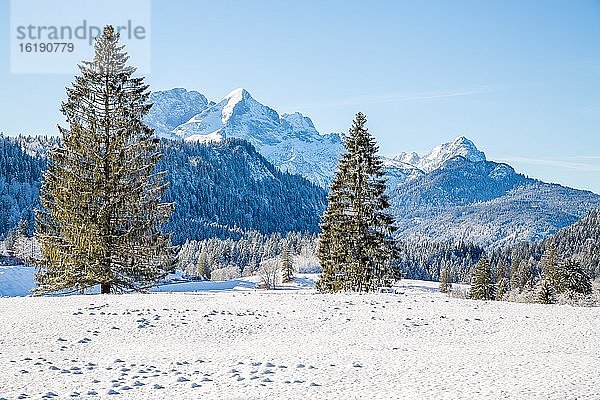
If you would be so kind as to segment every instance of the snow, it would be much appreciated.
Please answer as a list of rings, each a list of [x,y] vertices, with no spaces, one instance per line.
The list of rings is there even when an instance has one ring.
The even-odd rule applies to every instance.
[[[227,103],[223,106],[222,113],[222,123],[226,124],[229,119],[233,114],[235,106],[240,102],[244,100],[245,97],[248,97],[248,93],[245,89],[241,88],[237,88],[228,94],[224,99]]]
[[[449,160],[458,156],[462,156],[470,161],[477,162],[486,160],[485,154],[477,149],[473,142],[463,136],[459,136],[454,141],[436,146],[432,151],[422,158],[418,160],[417,167],[426,172],[430,172],[441,167]]]
[[[34,279],[35,269],[36,268],[19,265],[20,266],[6,266],[0,265],[0,297],[7,296],[25,296],[30,295],[30,290],[35,287]]]
[[[206,143],[213,142],[218,142],[222,140],[222,136],[218,130],[217,131],[206,134],[197,134],[186,137],[185,141],[196,142]]]
[[[267,398],[304,399],[362,398],[369,399],[409,398],[429,399],[448,398],[488,398],[539,399],[598,398],[597,377],[600,309],[592,308],[462,300],[437,293],[435,283],[402,280],[400,294],[350,294],[322,295],[300,286],[292,290],[267,291],[244,288],[244,280],[231,291],[54,297],[0,298],[0,398],[17,398],[23,394],[35,398],[119,398],[136,399],[159,398],[183,399],[194,398],[244,399]]]

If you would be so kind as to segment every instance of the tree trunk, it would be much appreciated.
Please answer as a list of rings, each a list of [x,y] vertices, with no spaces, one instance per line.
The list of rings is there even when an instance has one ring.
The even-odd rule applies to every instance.
[[[101,286],[101,294],[110,294],[111,284],[109,283],[102,283]]]

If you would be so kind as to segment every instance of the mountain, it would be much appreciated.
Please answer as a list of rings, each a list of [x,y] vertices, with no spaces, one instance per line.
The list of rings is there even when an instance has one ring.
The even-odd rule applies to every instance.
[[[268,160],[281,170],[294,174],[299,174],[324,188],[331,180],[337,163],[337,158],[343,149],[342,140],[338,134],[321,135],[315,128],[310,119],[298,113],[280,115],[274,110],[258,102],[244,89],[234,90],[217,103],[207,103],[199,101],[193,105],[183,106],[186,101],[179,89],[153,93],[154,108],[161,111],[145,120],[150,126],[163,133],[164,137],[178,138],[187,141],[211,142],[233,137],[247,140]],[[167,120],[170,107],[176,107],[177,118]],[[193,115],[189,116],[192,109],[198,109],[204,107]],[[169,134],[164,133],[170,128]]]
[[[185,123],[192,117],[207,108],[210,104],[205,96],[195,91],[188,91],[182,88],[176,88],[166,91],[162,91],[152,92],[149,100],[153,105],[145,118],[145,122],[154,129],[158,136],[164,138],[173,138],[172,130],[181,124]]]
[[[429,153],[422,157],[415,152],[403,152],[391,158],[384,157],[385,172],[388,179],[388,186],[393,186],[406,180],[410,180],[434,171],[442,167],[445,163],[453,158],[460,156],[470,161],[477,162],[486,160],[484,153],[477,149],[474,143],[463,136],[459,136],[454,141],[442,144],[432,149]]]
[[[211,237],[240,237],[243,232],[252,230],[267,234],[295,231],[314,233],[318,232],[321,212],[326,208],[325,190],[300,176],[281,172],[256,151],[250,143],[241,139],[232,138],[213,143],[163,141],[163,155],[158,168],[167,171],[169,184],[164,200],[175,203],[175,210],[164,229],[174,233],[174,242],[179,245],[187,240],[199,240]]]
[[[461,156],[470,161],[474,162],[485,161],[486,159],[485,154],[477,149],[474,143],[461,135],[451,142],[442,144],[436,147],[430,152],[422,158],[415,153],[414,152],[410,154],[410,164],[414,165],[425,172],[431,172],[443,166],[448,161],[457,156]]]
[[[299,113],[281,114],[257,101],[245,89],[236,89],[218,102],[212,102],[200,93],[183,89],[153,92],[150,99],[154,104],[145,121],[161,136],[174,140],[165,142],[164,148],[183,158],[165,158],[162,165],[170,172],[181,208],[174,226],[178,240],[205,237],[211,231],[220,237],[238,229],[256,229],[264,233],[282,232],[287,229],[316,231],[325,192],[302,181],[292,181],[288,174],[296,174],[323,188],[330,182],[343,147],[342,139],[339,134],[321,135],[309,118]],[[515,242],[539,240],[580,219],[591,209],[600,205],[600,196],[593,193],[541,182],[517,173],[510,165],[489,161],[470,139],[460,136],[454,140],[437,146],[424,156],[411,152],[384,159],[384,172],[387,179],[392,212],[397,221],[399,239],[443,242],[457,240],[471,241],[480,246],[495,247]],[[17,200],[25,192],[5,189],[6,226],[10,226],[34,200]],[[30,156],[39,157],[56,142],[36,139],[21,140],[18,145]],[[204,144],[218,154],[211,155],[203,169],[195,169],[194,163],[198,156],[188,153],[193,146]],[[233,138],[243,139],[257,151],[248,151],[246,159],[231,159],[227,152],[245,148],[227,141]],[[239,169],[243,163],[247,170],[239,170],[240,176],[252,176],[247,182],[229,177],[214,178],[219,174],[213,169],[224,168],[228,171]],[[216,207],[224,199],[229,202],[235,199],[246,208],[236,211],[233,206]],[[213,197],[201,198],[214,205],[208,208],[192,205],[207,193],[215,193]],[[282,214],[283,199],[292,202],[293,214]],[[276,167],[273,172],[258,161],[259,157]],[[195,182],[207,173],[214,177],[201,184]],[[299,190],[307,196],[295,200],[294,190]],[[191,181],[180,181],[179,170]],[[228,192],[220,179],[232,186]],[[301,201],[308,202],[300,213]],[[291,221],[297,217],[300,222],[295,226]],[[186,224],[195,224],[193,229],[185,228]],[[260,207],[266,207],[267,212],[259,212]],[[245,200],[241,193],[253,200]],[[184,212],[190,212],[189,221]],[[202,153],[210,150],[193,150]]]
[[[24,143],[38,143],[34,141],[24,141],[25,137],[9,138],[0,135],[0,237],[2,237],[22,220],[27,221],[31,231],[33,225],[33,208],[39,206],[39,193],[41,177],[46,165],[45,158],[41,157],[33,151],[34,145],[27,149]]]
[[[388,181],[388,193],[398,228],[396,235],[400,238],[419,241],[468,241],[487,247],[496,247],[521,241],[537,241],[582,218],[590,209],[600,206],[600,196],[588,191],[573,189],[532,179],[518,173],[509,165],[486,160],[484,153],[478,150],[471,141],[462,136],[453,141],[437,147],[424,157],[402,154],[393,159],[396,164],[390,169],[402,178],[394,177]],[[409,161],[409,156],[415,166],[398,160]],[[410,168],[418,168],[420,173]]]
[[[556,246],[558,258],[563,260],[568,258],[572,258],[580,262],[590,272],[592,276],[600,277],[600,207],[593,210],[585,217],[571,225],[562,229],[555,234],[545,239],[542,244],[545,249],[552,243]]]
[[[281,172],[256,151],[252,145],[244,140],[233,138],[214,143],[187,142],[168,140],[161,140],[162,157],[158,168],[167,172],[169,185],[164,199],[175,204],[175,210],[165,227],[165,231],[172,231],[175,245],[194,239],[199,240],[211,237],[240,237],[245,231],[256,231],[266,234],[295,231],[317,233],[321,214],[325,207],[325,190],[300,176]],[[33,209],[39,206],[39,188],[47,162],[46,155],[48,149],[57,143],[56,138],[34,137],[7,138],[0,136],[0,240],[22,220],[26,220],[33,228]]]

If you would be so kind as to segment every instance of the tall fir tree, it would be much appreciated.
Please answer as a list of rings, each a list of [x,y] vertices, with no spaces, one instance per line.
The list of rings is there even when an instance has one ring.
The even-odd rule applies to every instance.
[[[557,248],[554,242],[550,242],[546,248],[541,258],[541,263],[542,273],[543,279],[548,281],[553,287],[560,291],[560,288],[562,284],[562,277],[561,268],[558,261],[557,252]]]
[[[172,210],[172,205],[160,202],[166,187],[164,173],[155,171],[155,166],[161,157],[158,140],[142,120],[151,107],[148,103],[149,91],[142,78],[133,77],[135,68],[127,65],[128,56],[119,43],[119,34],[108,25],[94,43],[94,60],[80,64],[80,73],[67,90],[67,100],[60,107],[70,128],[58,127],[63,139],[61,145],[49,152],[48,167],[40,193],[42,209],[36,211],[36,235],[41,246],[43,259],[36,275],[38,294],[59,291],[83,291],[99,284],[102,293],[118,292],[126,290],[141,290],[155,284],[174,264],[174,256],[169,235],[161,233],[161,225],[166,222]]]
[[[210,264],[208,260],[208,255],[205,244],[203,244],[202,249],[199,256],[197,261],[196,272],[197,276],[201,276],[205,280],[210,280],[211,272]]]
[[[470,298],[477,300],[493,300],[495,297],[495,285],[493,280],[492,273],[487,259],[484,255],[475,266],[471,283]]]
[[[394,276],[390,264],[397,255],[390,235],[395,231],[392,217],[385,212],[390,202],[385,194],[386,184],[382,170],[383,162],[377,154],[378,146],[366,127],[366,116],[358,112],[344,141],[345,153],[341,155],[328,197],[328,206],[323,215],[317,253],[323,271],[317,287],[321,292],[354,291],[372,291],[388,282]]]
[[[449,274],[447,266],[444,263],[443,265],[440,272],[440,280],[439,291],[442,293],[448,293],[451,286]]]
[[[556,293],[555,289],[551,282],[547,279],[542,279],[537,290],[537,302],[544,304],[553,304],[557,302]]]
[[[495,299],[501,301],[499,300],[503,300],[504,296],[510,289],[510,281],[507,276],[508,272],[508,268],[506,264],[502,261],[500,261],[497,266],[496,283],[496,288]]]
[[[567,259],[561,266],[562,277],[561,288],[560,292],[565,292],[570,295],[577,294],[582,294],[587,295],[592,293],[592,283],[588,272],[584,269],[579,261],[574,259]]]
[[[284,245],[282,249],[281,255],[281,259],[282,283],[289,283],[293,281],[294,270],[293,265],[288,247]]]

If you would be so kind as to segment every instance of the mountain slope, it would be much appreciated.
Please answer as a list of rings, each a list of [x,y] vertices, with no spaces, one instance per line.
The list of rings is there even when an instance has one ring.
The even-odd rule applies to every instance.
[[[171,131],[179,125],[186,122],[192,117],[205,109],[209,106],[208,100],[201,94],[195,91],[188,91],[182,88],[170,89],[172,90],[152,92],[149,100],[153,105],[145,119],[146,124],[154,128],[157,135],[164,138],[175,138]]]
[[[46,165],[45,158],[41,157],[34,151],[30,149],[33,155],[28,154],[28,149],[25,145],[34,141],[26,141],[22,136],[15,138],[6,138],[0,135],[0,238],[4,238],[8,231],[16,226],[20,220],[25,220],[29,223],[29,227],[33,227],[33,208],[39,205],[39,192],[42,173]]]
[[[172,133],[175,137],[188,141],[210,142],[230,138],[240,138],[248,141],[268,160],[283,171],[299,174],[324,188],[330,181],[337,163],[337,159],[343,148],[340,136],[336,134],[324,135],[319,134],[310,119],[298,113],[280,115],[274,110],[257,102],[245,89],[236,89],[230,93],[217,103],[209,103],[207,107],[172,129]],[[162,98],[154,98],[159,109],[168,109],[170,104],[163,104]],[[159,129],[153,120],[148,120],[149,126]]]
[[[214,236],[223,237],[239,237],[246,229],[267,233],[296,231],[317,232],[320,216],[325,207],[325,191],[302,177],[281,172],[256,151],[248,142],[238,139],[228,139],[221,142],[208,144],[167,140],[160,142],[163,155],[158,168],[167,171],[169,186],[164,200],[175,203],[175,210],[164,230],[174,232],[174,244],[180,244],[189,239],[203,239]],[[51,144],[56,144],[55,140],[42,137],[32,138],[5,138],[0,136],[0,227],[1,239],[24,218],[33,226],[33,208],[39,206],[39,190],[43,172],[46,167],[46,153]],[[34,152],[35,156],[29,155],[28,151]]]
[[[234,138],[215,143],[204,144],[196,142],[164,141],[162,148],[164,156],[160,163],[159,168],[167,171],[170,185],[166,194],[166,200],[175,203],[175,211],[164,229],[174,232],[174,242],[180,244],[187,240],[198,240],[210,237],[238,237],[242,231],[253,230],[263,233],[298,231],[317,232],[321,214],[325,207],[325,191],[300,176],[281,172],[256,151],[253,146],[246,141]]]
[[[472,161],[458,155],[444,162],[441,167],[389,187],[389,192],[392,210],[399,228],[396,234],[402,238],[414,240],[432,240],[442,242],[450,240],[471,241],[480,245],[494,247],[521,241],[533,241],[540,240],[583,217],[590,209],[600,206],[600,196],[590,192],[568,188],[560,185],[544,183],[518,174],[509,165],[488,161]]]

